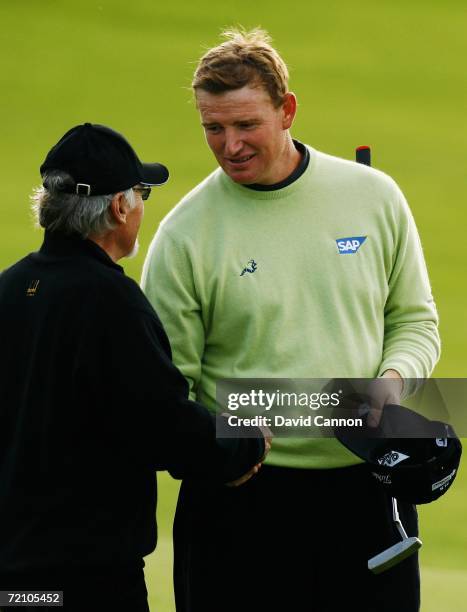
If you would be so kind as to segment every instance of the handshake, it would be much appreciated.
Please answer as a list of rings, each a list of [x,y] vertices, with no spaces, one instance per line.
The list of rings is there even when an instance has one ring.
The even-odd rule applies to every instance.
[[[273,435],[271,431],[268,427],[264,426],[259,427],[262,433],[264,438],[265,448],[264,453],[259,462],[243,475],[237,479],[233,481],[226,483],[226,486],[231,487],[237,487],[242,485],[252,478],[253,476],[257,474],[261,467],[265,459],[271,448]]]
[[[389,404],[399,404],[401,395],[403,388],[403,382],[399,374],[392,370],[387,370],[381,377],[373,382],[366,390],[369,402],[368,407],[369,412],[367,420],[367,425],[376,429],[379,425],[384,407]],[[273,433],[265,424],[258,427],[261,431],[264,437],[265,445],[265,450],[261,460],[248,471],[236,480],[226,483],[226,486],[233,487],[241,486],[257,474],[271,448]]]

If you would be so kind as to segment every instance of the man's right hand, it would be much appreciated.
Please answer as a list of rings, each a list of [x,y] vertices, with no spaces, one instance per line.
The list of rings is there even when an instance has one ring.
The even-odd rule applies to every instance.
[[[226,486],[231,487],[236,487],[240,486],[250,480],[253,476],[257,474],[271,448],[273,435],[270,429],[265,426],[261,426],[260,429],[263,433],[265,444],[265,451],[259,463],[257,464],[241,477],[233,481],[226,483]]]

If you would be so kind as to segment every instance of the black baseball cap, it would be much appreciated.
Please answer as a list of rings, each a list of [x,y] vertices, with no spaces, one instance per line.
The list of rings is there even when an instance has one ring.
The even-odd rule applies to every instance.
[[[437,499],[451,487],[457,474],[462,452],[462,445],[451,425],[440,421],[433,421],[405,407],[397,405],[385,405],[379,425],[376,429],[365,424],[362,430],[356,435],[354,428],[344,427],[335,427],[334,432],[337,439],[348,449],[366,462],[372,475],[386,490],[393,497],[415,504],[428,503]]]
[[[111,194],[129,189],[137,184],[142,184],[150,186],[164,184],[169,178],[168,168],[159,163],[142,163],[129,143],[120,133],[103,125],[84,123],[69,130],[49,152],[40,168],[41,177],[52,171],[64,171],[72,176],[74,183],[63,188],[65,192],[88,196]]]

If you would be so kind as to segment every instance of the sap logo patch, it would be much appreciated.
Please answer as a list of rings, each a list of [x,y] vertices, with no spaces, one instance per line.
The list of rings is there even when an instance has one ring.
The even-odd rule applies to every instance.
[[[356,253],[361,246],[366,240],[367,236],[348,237],[336,239],[339,254],[352,254]]]

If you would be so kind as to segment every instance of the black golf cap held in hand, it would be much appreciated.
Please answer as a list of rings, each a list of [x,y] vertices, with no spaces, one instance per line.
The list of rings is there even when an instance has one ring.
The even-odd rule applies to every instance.
[[[65,192],[88,196],[112,194],[129,189],[138,184],[151,185],[162,185],[169,179],[168,169],[160,163],[142,163],[129,143],[121,134],[106,126],[96,124],[87,123],[73,127],[67,132],[49,152],[39,170],[43,177],[52,171],[60,171],[68,173],[74,179],[74,185],[63,187]]]
[[[396,405],[388,405],[384,408],[379,427],[375,429],[367,426],[356,435],[354,428],[344,427],[335,427],[334,432],[337,439],[352,452],[367,463],[372,474],[391,496],[415,504],[431,503],[445,493],[451,486],[457,473],[462,452],[462,446],[451,425],[438,421],[433,421],[405,407]]]

